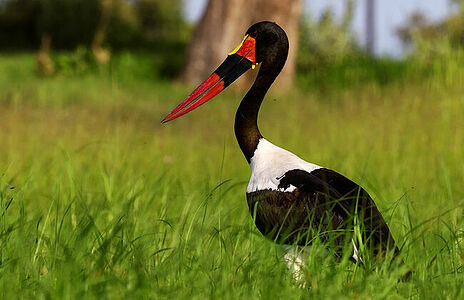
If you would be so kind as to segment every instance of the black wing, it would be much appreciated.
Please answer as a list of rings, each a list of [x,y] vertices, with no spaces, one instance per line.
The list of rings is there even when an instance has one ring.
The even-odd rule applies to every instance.
[[[280,179],[279,188],[286,188],[292,185],[296,187],[298,192],[303,194],[302,199],[307,199],[310,201],[317,201],[316,207],[312,207],[313,210],[325,212],[317,215],[329,215],[330,221],[324,223],[331,223],[336,230],[341,227],[350,231],[353,229],[355,218],[361,221],[362,234],[365,239],[366,244],[376,253],[390,249],[397,251],[394,240],[387,225],[372,199],[367,192],[358,185],[337,172],[325,168],[321,168],[310,172],[298,169],[287,171]]]

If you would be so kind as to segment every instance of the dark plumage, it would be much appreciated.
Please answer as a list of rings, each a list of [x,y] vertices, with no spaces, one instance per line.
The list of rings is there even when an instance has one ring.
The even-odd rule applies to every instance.
[[[279,189],[284,190],[291,185],[297,188],[291,192],[284,192],[277,190],[265,190],[247,193],[247,199],[251,215],[255,217],[255,223],[262,234],[281,243],[306,246],[317,236],[323,240],[332,239],[339,253],[343,245],[349,242],[354,230],[354,218],[358,218],[362,224],[359,229],[362,233],[364,241],[375,254],[382,253],[388,249],[395,249],[394,240],[385,222],[372,199],[365,190],[350,180],[334,171],[324,168],[320,168],[309,173],[298,169],[288,171],[280,178]]]

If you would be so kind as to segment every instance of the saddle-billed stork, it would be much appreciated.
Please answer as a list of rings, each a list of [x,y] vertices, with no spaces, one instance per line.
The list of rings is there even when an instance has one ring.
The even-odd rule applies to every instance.
[[[210,76],[161,121],[164,123],[173,120],[191,111],[210,100],[248,70],[260,64],[259,72],[254,83],[239,105],[235,119],[235,134],[239,145],[251,168],[251,177],[246,190],[248,206],[257,227],[262,234],[280,243],[296,246],[308,246],[317,236],[323,241],[331,241],[333,253],[338,256],[342,255],[343,247],[347,242],[352,246],[351,259],[357,261],[363,261],[358,252],[359,247],[367,248],[375,254],[397,252],[395,242],[385,221],[368,193],[355,183],[336,172],[305,161],[293,154],[271,143],[262,136],[257,125],[258,111],[266,93],[282,69],[287,59],[289,44],[286,34],[282,28],[273,22],[261,22],[253,25],[248,29],[242,42]],[[287,263],[292,258],[301,264],[301,258],[293,247],[286,257]],[[293,264],[294,271],[298,272],[299,266]]]

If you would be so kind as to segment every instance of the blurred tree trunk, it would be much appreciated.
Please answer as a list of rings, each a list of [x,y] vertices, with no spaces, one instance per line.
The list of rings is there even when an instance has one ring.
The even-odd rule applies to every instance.
[[[227,53],[234,49],[240,42],[247,29],[253,24],[260,21],[273,21],[282,27],[287,33],[290,43],[289,57],[285,66],[277,81],[280,88],[289,88],[293,83],[298,43],[298,30],[301,8],[301,0],[290,0],[286,1],[278,0],[210,0],[196,29],[187,51],[187,62],[182,74],[182,79],[186,82],[196,84],[205,79],[226,57]],[[240,85],[250,85],[257,72],[248,72],[240,82]]]
[[[103,48],[103,44],[105,37],[107,27],[110,20],[113,0],[100,0],[101,6],[101,14],[99,22],[96,29],[91,47],[92,47],[92,51],[94,55],[99,63],[107,63],[110,58],[110,54],[109,50]]]
[[[366,0],[366,51],[372,56],[376,55],[375,54],[375,35],[376,31],[375,27],[376,23],[375,16],[375,0]]]
[[[53,62],[50,58],[51,42],[52,40],[50,34],[46,33],[43,33],[41,39],[41,43],[37,56],[37,63],[39,74],[43,75],[44,76],[50,76],[54,74],[55,70],[55,68]]]

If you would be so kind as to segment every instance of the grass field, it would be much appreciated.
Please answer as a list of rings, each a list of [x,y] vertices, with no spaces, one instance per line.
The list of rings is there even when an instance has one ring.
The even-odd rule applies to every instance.
[[[463,201],[464,197],[464,81],[459,67],[433,74],[422,80],[402,81],[380,86],[374,83],[328,92],[293,92],[287,95],[274,94],[267,97],[260,115],[261,131],[268,140],[297,154],[304,159],[338,171],[362,185],[373,197],[386,218],[395,237],[404,247],[401,255],[413,272],[408,279],[400,280],[406,266],[389,267],[381,263],[374,269],[363,268],[346,261],[335,263],[329,258],[311,257],[304,272],[308,288],[302,289],[294,283],[281,260],[282,249],[259,235],[248,212],[245,195],[250,170],[237,145],[233,133],[234,113],[243,93],[231,91],[222,94],[206,106],[170,124],[160,125],[161,118],[190,91],[187,87],[158,80],[137,78],[118,70],[90,74],[39,79],[34,72],[34,56],[23,54],[0,57],[0,298],[150,298],[293,299],[313,297],[323,299],[361,298],[370,299],[462,299],[464,295]]]

